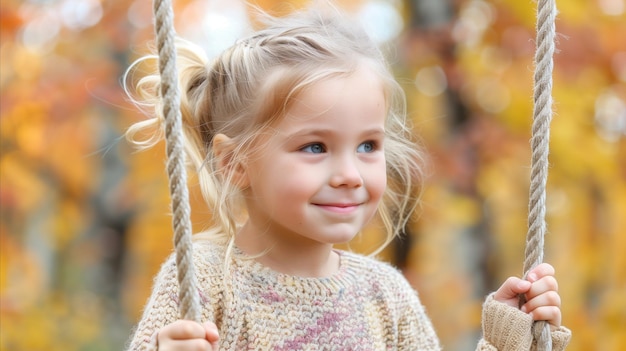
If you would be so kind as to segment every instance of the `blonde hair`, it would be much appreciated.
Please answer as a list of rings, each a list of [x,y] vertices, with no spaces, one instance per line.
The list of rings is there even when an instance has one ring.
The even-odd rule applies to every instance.
[[[218,161],[212,151],[212,138],[220,133],[228,136],[234,148],[223,158],[231,165],[237,165],[255,152],[255,141],[279,121],[304,89],[322,80],[353,73],[360,62],[365,62],[377,73],[383,83],[388,109],[385,128],[386,136],[384,148],[387,166],[388,184],[377,212],[387,231],[386,239],[376,252],[382,250],[404,227],[417,206],[423,178],[421,151],[414,140],[406,120],[405,99],[402,89],[394,78],[382,53],[361,27],[336,11],[322,11],[310,9],[279,18],[263,13],[261,18],[266,27],[240,40],[213,60],[208,60],[200,47],[182,39],[177,39],[177,60],[181,98],[185,150],[191,167],[197,174],[203,196],[212,212],[214,226],[210,232],[213,240],[225,240],[232,244],[237,228],[245,218],[240,191],[232,182],[228,172],[219,171]],[[127,138],[141,148],[151,147],[162,139],[164,125],[158,93],[159,76],[156,71],[141,76],[138,63],[156,56],[150,55],[137,61],[127,70],[124,81],[127,94],[141,108],[150,108],[153,118],[132,125],[127,132]],[[130,80],[135,82],[133,91],[127,87]]]

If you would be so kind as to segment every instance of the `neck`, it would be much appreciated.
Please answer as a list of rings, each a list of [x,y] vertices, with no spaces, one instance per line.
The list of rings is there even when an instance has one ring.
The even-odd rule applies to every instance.
[[[330,277],[339,270],[339,255],[333,251],[332,244],[321,243],[308,240],[299,240],[295,242],[286,240],[276,240],[272,242],[268,242],[268,237],[256,234],[249,228],[247,223],[235,237],[235,245],[246,254],[254,257],[260,263],[278,272],[294,276],[305,277]]]

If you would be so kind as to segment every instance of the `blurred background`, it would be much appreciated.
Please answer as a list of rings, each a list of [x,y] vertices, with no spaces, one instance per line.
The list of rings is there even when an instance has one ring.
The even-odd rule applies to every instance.
[[[120,84],[124,70],[147,49],[153,38],[151,1],[145,0],[3,0],[0,5],[0,136],[0,349],[10,351],[33,350],[122,350],[150,292],[153,276],[173,246],[163,145],[147,152],[135,153],[123,138],[125,128],[144,117],[127,101]],[[521,275],[527,223],[535,13],[534,1],[500,0],[344,0],[338,4],[359,16],[387,54],[408,98],[410,116],[429,155],[430,169],[419,217],[406,228],[407,233],[380,257],[397,265],[418,290],[446,350],[473,350],[480,335],[481,305],[485,295],[497,288],[506,276]],[[555,116],[552,123],[545,259],[556,267],[563,304],[563,324],[574,330],[570,350],[626,350],[626,39],[626,2],[622,0],[558,1],[558,45],[554,75]],[[175,0],[175,19],[178,33],[199,43],[213,56],[249,30],[250,21],[245,4],[236,0]],[[210,221],[190,178],[193,228],[200,230]],[[374,226],[351,245],[357,251],[368,252],[381,237]],[[279,14],[308,2],[257,0],[258,5]]]

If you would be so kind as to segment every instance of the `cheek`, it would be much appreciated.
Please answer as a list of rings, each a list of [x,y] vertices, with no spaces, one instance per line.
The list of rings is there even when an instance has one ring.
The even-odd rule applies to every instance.
[[[298,200],[304,197],[310,197],[312,192],[316,185],[316,175],[312,170],[300,166],[295,162],[277,162],[277,164],[271,166],[271,168],[262,170],[263,174],[263,181],[257,183],[257,186],[265,189],[262,191],[278,201]]]
[[[319,178],[313,170],[298,166],[293,164],[285,164],[280,171],[275,173],[274,182],[279,188],[280,193],[287,197],[295,198],[308,197],[312,195],[311,193],[317,191]]]
[[[370,194],[371,199],[376,201],[380,201],[382,197],[387,185],[387,181],[386,168],[383,166],[369,172],[368,181],[368,190]]]
[[[378,199],[380,200],[382,197],[387,185],[387,180],[386,173],[387,172],[383,171],[379,178],[377,190]]]

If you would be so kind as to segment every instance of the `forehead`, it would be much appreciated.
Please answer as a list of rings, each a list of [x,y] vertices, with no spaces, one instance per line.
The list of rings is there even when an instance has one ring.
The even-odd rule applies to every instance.
[[[332,76],[312,84],[300,93],[291,105],[283,119],[279,124],[286,128],[296,128],[303,124],[312,125],[330,123],[349,122],[354,129],[360,124],[384,124],[387,108],[386,96],[382,80],[372,69],[365,65],[360,65],[355,71],[347,75],[340,75]]]

